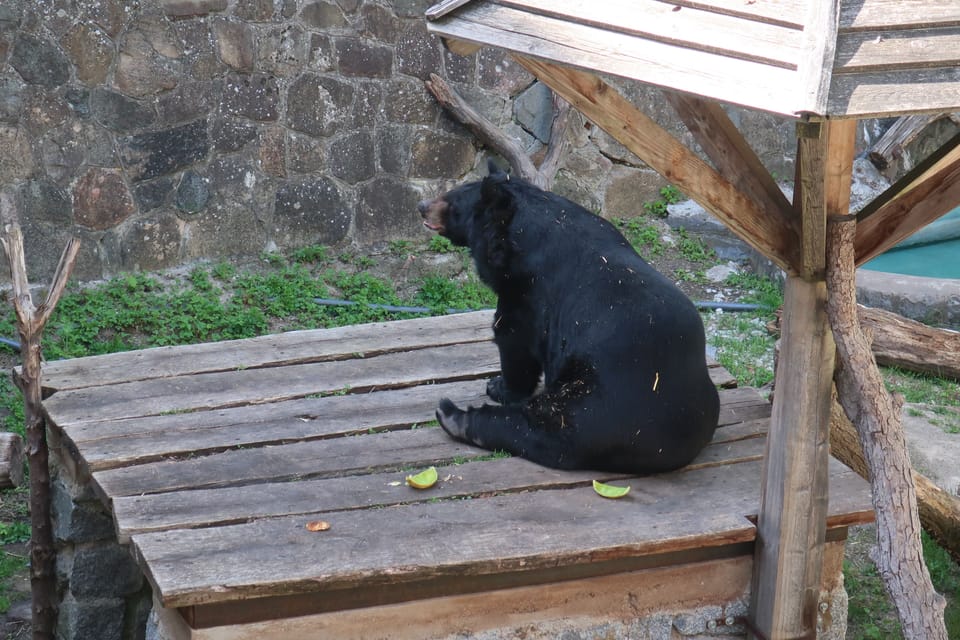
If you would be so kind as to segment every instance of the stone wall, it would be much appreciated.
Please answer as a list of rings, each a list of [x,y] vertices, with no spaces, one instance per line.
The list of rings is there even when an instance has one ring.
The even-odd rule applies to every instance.
[[[429,0],[0,0],[0,187],[15,207],[25,232],[28,269],[36,282],[48,278],[68,237],[76,232],[84,240],[74,277],[88,281],[125,271],[160,269],[199,259],[256,254],[311,244],[366,244],[395,238],[422,237],[415,202],[482,166],[481,151],[466,130],[442,113],[422,84],[432,71],[443,75],[477,108],[536,154],[549,125],[549,93],[503,54],[485,49],[467,58],[448,53],[427,31],[422,16]],[[599,130],[578,122],[571,134],[573,145],[555,189],[609,215],[632,215],[664,185],[661,179]],[[792,124],[753,112],[735,113],[772,171],[792,178]],[[686,135],[653,90],[630,89],[630,95],[682,137]]]

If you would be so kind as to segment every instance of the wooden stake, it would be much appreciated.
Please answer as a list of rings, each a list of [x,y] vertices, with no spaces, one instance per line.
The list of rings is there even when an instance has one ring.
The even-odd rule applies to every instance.
[[[80,245],[79,238],[72,238],[62,254],[46,299],[38,306],[34,307],[26,272],[22,234],[18,224],[12,223],[6,225],[0,241],[8,257],[13,287],[13,302],[20,336],[22,367],[19,383],[24,396],[25,420],[30,486],[31,528],[30,561],[33,636],[34,640],[53,640],[57,619],[56,558],[51,521],[49,453],[41,404],[41,338],[43,329],[65,288]]]
[[[887,392],[869,343],[858,321],[854,268],[856,221],[833,221],[829,224],[827,278],[829,292],[828,315],[837,347],[839,363],[835,377],[839,402],[859,433],[860,443],[869,472],[877,523],[878,545],[873,558],[897,610],[906,640],[947,640],[944,618],[945,599],[934,591],[922,554],[916,492],[901,421],[902,399]]]

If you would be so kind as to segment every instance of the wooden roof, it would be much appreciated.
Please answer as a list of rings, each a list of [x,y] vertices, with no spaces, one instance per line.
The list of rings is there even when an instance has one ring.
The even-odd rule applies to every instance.
[[[688,93],[789,116],[868,117],[929,111],[940,112],[960,109],[960,3],[956,0],[631,0],[444,0],[427,11],[429,30],[451,41],[490,45],[523,55],[611,74]]]

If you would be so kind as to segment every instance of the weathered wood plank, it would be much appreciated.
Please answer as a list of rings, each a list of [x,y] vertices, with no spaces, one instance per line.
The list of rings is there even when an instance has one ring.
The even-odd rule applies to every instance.
[[[858,73],[891,70],[902,68],[913,69],[933,67],[957,67],[960,63],[960,26],[953,27],[878,34],[874,32],[854,32],[841,35],[837,41],[837,53],[833,73]]]
[[[855,240],[856,262],[858,266],[875,257],[921,228],[955,208],[960,201],[960,134],[946,143],[932,165],[922,167],[922,171],[910,173],[877,198],[884,203],[875,208],[869,205],[858,215]]]
[[[804,52],[798,71],[797,111],[806,113],[823,114],[827,106],[830,75],[828,71],[833,68],[839,17],[840,0],[817,0],[803,3],[807,6],[801,45]]]
[[[608,73],[686,92],[703,95],[735,104],[745,104],[783,114],[793,115],[795,109],[789,89],[796,80],[795,70],[687,48],[596,28],[543,17],[532,18],[527,14],[503,8],[477,4],[466,7],[453,19],[430,22],[427,27],[438,36],[490,45],[524,55],[534,55],[557,62],[589,69],[600,69]]]
[[[136,533],[175,528],[192,528],[244,522],[259,518],[387,506],[453,497],[461,498],[586,485],[596,478],[606,481],[628,478],[627,474],[605,474],[594,472],[566,472],[545,468],[520,458],[508,458],[443,466],[439,468],[440,482],[428,492],[415,491],[403,483],[406,472],[398,471],[281,483],[269,483],[212,489],[174,491],[166,493],[112,497],[112,502],[120,538],[123,543]],[[763,419],[718,430],[713,443],[683,472],[706,467],[761,459],[763,451],[763,439],[768,421]]]
[[[913,113],[940,113],[960,110],[960,96],[956,90],[960,72],[956,67],[863,73],[838,73],[832,75],[827,113],[863,119],[876,116],[903,115]]]
[[[24,450],[23,439],[19,434],[8,432],[0,432],[0,489],[14,488],[20,486],[23,480],[24,472]]]
[[[368,357],[389,352],[490,340],[493,311],[479,311],[469,313],[347,326],[335,328],[295,331],[246,339],[157,348],[49,362],[44,364],[44,385],[51,389],[62,390],[200,373],[206,373],[342,359],[363,354]]]
[[[935,2],[928,0],[870,0],[866,2],[844,2],[841,9],[840,30],[893,31],[903,29],[916,29],[943,26],[960,26],[960,4],[951,1]]]
[[[665,178],[716,216],[740,237],[789,272],[795,267],[797,247],[795,231],[781,220],[760,209],[718,173],[603,81],[590,74],[519,56],[517,61],[534,74],[599,126],[637,155]]]
[[[58,425],[199,410],[210,410],[248,404],[268,403],[320,394],[331,394],[408,386],[436,381],[451,381],[494,375],[499,369],[499,355],[491,341],[447,347],[428,348],[349,360],[199,374],[61,391],[46,400],[45,407],[53,422]]]
[[[498,496],[465,504],[459,500],[336,513],[324,518],[332,528],[319,534],[304,530],[310,515],[264,520],[240,525],[203,529],[167,531],[133,536],[133,543],[142,563],[150,568],[151,578],[165,606],[182,606],[263,596],[314,592],[361,586],[394,585],[435,577],[530,571],[564,564],[573,565],[746,541],[753,537],[753,526],[740,514],[756,491],[757,462],[751,475],[740,465],[710,468],[658,480],[650,478],[631,480],[632,496],[616,501],[602,499],[589,487]],[[725,491],[703,493],[702,486],[724,487]],[[653,492],[662,486],[663,496]]]
[[[774,24],[789,26],[795,28],[803,28],[806,17],[805,11],[806,3],[790,0],[763,0],[759,2],[754,2],[739,0],[674,0],[671,4],[682,7],[689,7],[700,8],[742,18],[748,20],[758,20]]]
[[[207,454],[239,447],[268,446],[297,441],[305,441],[362,434],[374,430],[398,429],[433,421],[439,399],[445,396],[462,405],[482,404],[486,399],[481,381],[426,385],[405,389],[307,399],[199,413],[154,416],[99,423],[84,423],[64,429],[65,434],[81,454],[90,472],[156,461],[172,457]]]
[[[796,69],[802,57],[800,29],[787,27],[689,7],[677,11],[676,5],[653,0],[608,0],[600,5],[582,0],[554,0],[548,4],[538,0],[497,0],[496,4],[521,10],[536,16],[546,17],[667,43],[698,50]]]
[[[487,455],[491,452],[451,440],[438,426],[419,429],[322,440],[306,441],[249,449],[234,449],[205,456],[161,461],[93,472],[94,483],[103,496],[111,497],[190,489],[235,486],[260,482],[339,476],[404,467],[423,467],[449,462],[458,458],[468,459]]]

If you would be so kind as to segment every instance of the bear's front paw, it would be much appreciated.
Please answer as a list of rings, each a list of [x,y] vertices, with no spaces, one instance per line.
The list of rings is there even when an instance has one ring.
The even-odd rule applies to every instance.
[[[486,389],[487,395],[494,401],[503,405],[518,404],[523,402],[529,397],[525,394],[509,391],[502,375],[498,375],[488,381]]]
[[[443,429],[449,435],[455,439],[463,441],[467,440],[466,433],[468,421],[467,414],[446,397],[440,400],[436,413],[436,418]]]

